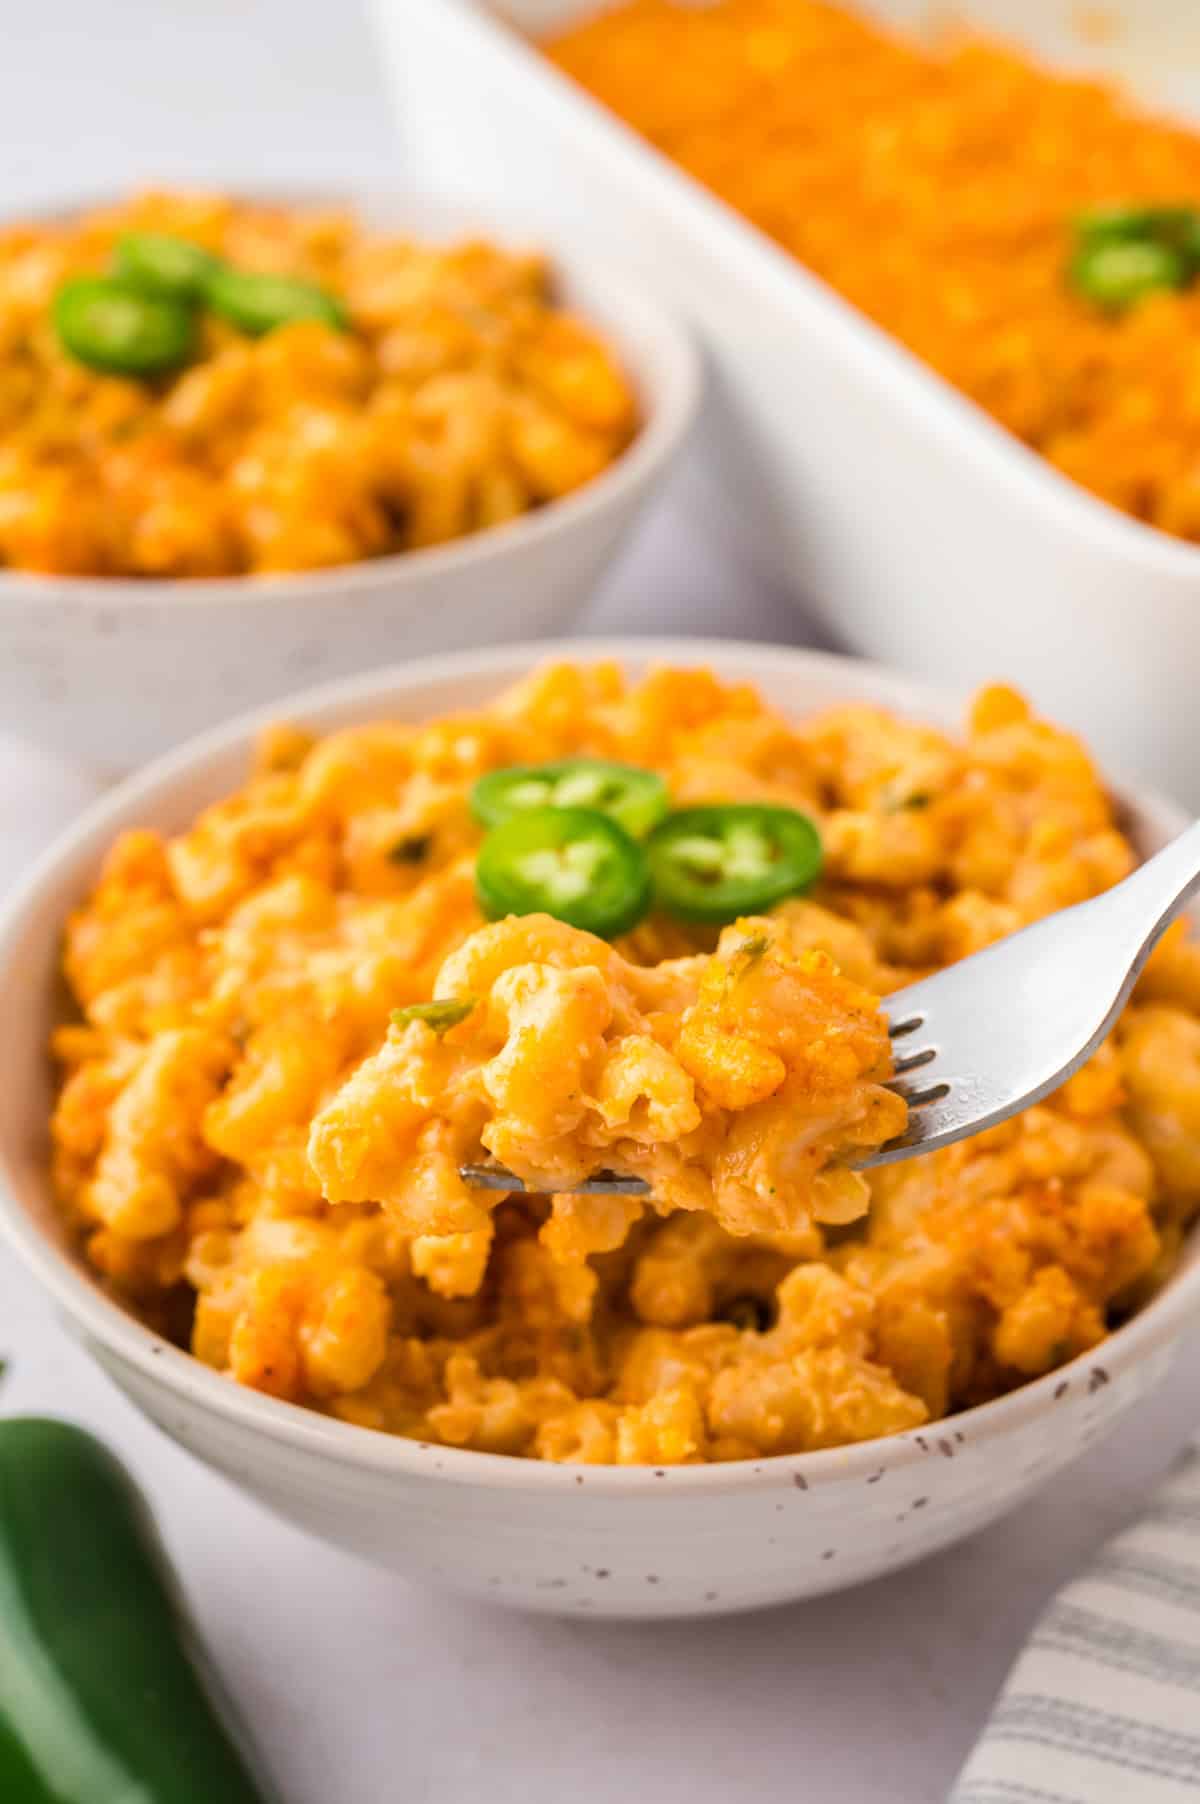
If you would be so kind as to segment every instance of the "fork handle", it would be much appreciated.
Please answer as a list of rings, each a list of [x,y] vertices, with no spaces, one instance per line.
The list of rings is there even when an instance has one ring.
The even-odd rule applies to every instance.
[[[1130,987],[1168,926],[1200,888],[1200,824],[1198,820],[1107,894],[1115,919],[1128,930],[1131,941],[1141,942],[1130,966]]]

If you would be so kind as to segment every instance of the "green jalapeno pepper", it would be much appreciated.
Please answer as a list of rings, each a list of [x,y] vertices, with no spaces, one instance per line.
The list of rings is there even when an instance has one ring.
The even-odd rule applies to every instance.
[[[594,809],[542,807],[516,812],[495,826],[483,841],[476,864],[476,893],[481,909],[490,919],[542,912],[606,939],[631,929],[643,916],[649,903],[649,878],[643,851],[616,821]]]
[[[338,298],[316,283],[293,277],[218,267],[206,285],[206,297],[211,308],[241,331],[252,336],[261,336],[279,327],[300,320],[317,320],[342,331],[347,325],[346,309]]]
[[[1099,238],[1083,246],[1074,259],[1071,268],[1072,282],[1083,296],[1107,311],[1122,311],[1153,292],[1184,288],[1188,278],[1188,266],[1181,253],[1168,244],[1133,238],[1114,238]]]
[[[1076,291],[1106,311],[1120,312],[1156,291],[1185,288],[1200,272],[1200,210],[1186,205],[1150,205],[1122,204],[1091,208],[1075,218],[1076,248],[1068,271]]]
[[[821,840],[814,824],[804,813],[784,807],[754,804],[716,804],[682,809],[671,814],[655,828],[646,845],[656,905],[681,919],[701,923],[720,923],[758,912],[812,884],[822,864]]]
[[[99,372],[141,378],[171,370],[188,360],[195,347],[195,319],[190,308],[176,299],[145,293],[111,277],[70,279],[59,288],[53,303],[53,322],[61,344],[77,361]]]
[[[93,1437],[64,1422],[31,1418],[0,1419],[0,1796],[6,1804],[267,1804],[267,1797],[223,1723],[185,1648],[193,1639],[183,1622],[141,1498],[116,1460]]]
[[[137,233],[125,235],[116,242],[112,270],[118,280],[141,292],[183,301],[201,300],[215,272],[222,267],[220,260],[202,247],[185,239],[165,234]]]
[[[582,758],[544,764],[507,767],[487,773],[475,783],[470,799],[473,815],[483,826],[492,827],[516,813],[543,807],[585,807],[609,815],[634,838],[642,838],[667,811],[669,804],[666,784],[656,773],[632,765],[596,759]]]

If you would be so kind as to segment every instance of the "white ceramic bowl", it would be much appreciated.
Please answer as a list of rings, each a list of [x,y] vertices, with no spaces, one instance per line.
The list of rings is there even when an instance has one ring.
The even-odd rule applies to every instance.
[[[528,195],[536,220],[555,244],[603,255],[691,320],[710,348],[715,379],[695,462],[696,506],[723,520],[850,648],[954,689],[1003,676],[1028,690],[1049,713],[1080,730],[1114,767],[1200,806],[1200,751],[1195,732],[1194,674],[1200,667],[1200,549],[1154,531],[1104,505],[1051,468],[769,241],[589,99],[491,15],[501,13],[529,32],[547,31],[598,9],[601,0],[374,0],[384,66],[393,84],[408,163],[428,181],[501,199],[508,186]],[[1103,8],[1120,27],[1089,48],[1068,28],[1075,9],[1041,0],[962,0],[953,16],[1029,43],[1042,54],[1128,76],[1163,107],[1200,109],[1194,0],[1128,0]],[[940,0],[846,0],[904,26],[946,14]]]
[[[591,592],[681,447],[697,408],[701,387],[699,360],[687,333],[653,302],[549,246],[563,300],[597,325],[617,350],[638,391],[644,424],[626,453],[585,488],[522,519],[437,547],[293,577],[171,581],[57,578],[0,571],[0,718],[5,726],[107,775],[119,773],[207,726],[305,684],[436,651],[520,639],[565,628]],[[477,232],[511,243],[549,245],[536,229],[508,208],[500,225],[495,214],[409,196],[402,201],[352,197],[366,221],[436,239]]]
[[[241,783],[259,716],[209,734],[127,783],[82,818],[43,859],[0,920],[0,1017],[5,1022],[0,1080],[0,1232],[54,1297],[66,1321],[124,1391],[173,1438],[282,1514],[330,1540],[411,1576],[498,1601],[551,1612],[644,1617],[717,1613],[808,1596],[870,1578],[944,1546],[1002,1513],[1105,1433],[1163,1376],[1183,1324],[1200,1299],[1200,1234],[1162,1294],[1099,1349],[1008,1396],[916,1433],[801,1456],[662,1470],[560,1466],[415,1443],[344,1424],[243,1389],[163,1341],[102,1294],[67,1248],[48,1186],[45,1155],[49,1076],[43,1052],[54,1008],[56,964],[63,916],[85,891],[116,831],[138,823],[179,830],[199,807]],[[773,701],[798,714],[846,697],[869,699],[947,725],[958,710],[878,668],[806,652],[723,643],[627,640],[516,647],[431,660],[290,698],[288,715],[325,730],[384,714],[415,720],[478,704],[545,655],[619,658],[632,671],[654,660],[702,662],[758,685]],[[1136,801],[1132,820],[1147,852],[1178,830],[1179,816],[1166,804]]]

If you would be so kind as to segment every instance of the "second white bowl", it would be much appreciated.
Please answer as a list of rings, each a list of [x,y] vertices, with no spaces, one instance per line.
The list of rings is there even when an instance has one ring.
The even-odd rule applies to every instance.
[[[528,1609],[581,1615],[666,1616],[718,1613],[801,1598],[860,1582],[941,1548],[1005,1512],[1112,1428],[1164,1374],[1179,1336],[1200,1302],[1200,1232],[1194,1230],[1181,1263],[1159,1296],[1099,1347],[1019,1391],[916,1432],[815,1453],[703,1467],[586,1467],[548,1464],[424,1444],[355,1427],[239,1387],[154,1334],[104,1295],[72,1254],[48,1181],[44,1138],[50,1095],[44,1048],[52,1020],[63,919],[86,890],[115,833],[137,824],[178,831],[203,806],[241,783],[257,723],[249,718],[185,747],[90,811],[41,862],[0,922],[0,1232],[56,1300],[69,1326],[138,1406],[176,1440],[275,1510],[335,1544],[415,1578]],[[945,725],[959,710],[879,668],[782,648],[696,641],[625,641],[517,647],[426,661],[288,699],[286,713],[324,731],[384,715],[413,721],[479,705],[544,656],[616,658],[633,674],[653,661],[708,663],[726,676],[754,683],[776,704],[797,714],[848,698],[871,701]],[[1181,818],[1167,805],[1127,797],[1134,836],[1146,853],[1177,832]]]
[[[365,220],[439,239],[471,233],[549,249],[562,300],[598,327],[617,351],[639,394],[643,425],[629,448],[600,476],[567,498],[502,526],[442,546],[316,572],[267,578],[155,581],[38,577],[0,570],[0,719],[6,727],[106,775],[119,773],[207,726],[305,684],[441,650],[521,639],[563,629],[585,602],[678,452],[695,415],[701,391],[700,361],[686,332],[659,307],[572,258],[559,259],[542,235],[509,213],[500,218],[411,196],[402,201],[356,199]]]

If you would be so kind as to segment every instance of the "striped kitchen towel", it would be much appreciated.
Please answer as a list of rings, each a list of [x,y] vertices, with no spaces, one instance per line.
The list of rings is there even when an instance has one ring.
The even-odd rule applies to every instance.
[[[1017,1660],[986,1729],[951,1793],[949,1804],[1197,1804],[1200,1799],[1200,1453],[1191,1452],[1155,1496],[1151,1509],[1131,1528],[1110,1541],[1087,1572],[1060,1592],[1041,1618],[1027,1647]]]

